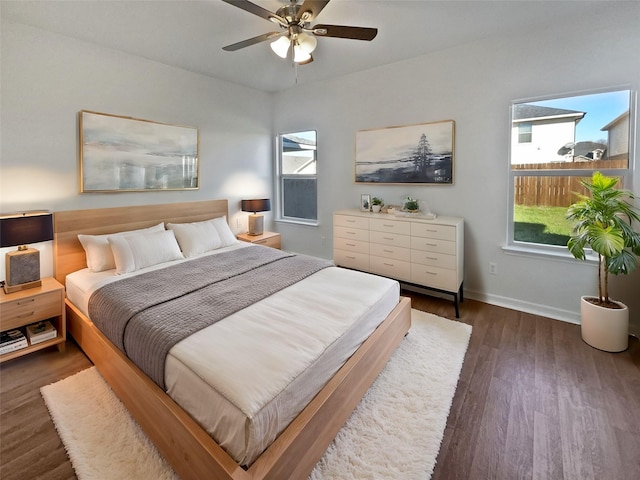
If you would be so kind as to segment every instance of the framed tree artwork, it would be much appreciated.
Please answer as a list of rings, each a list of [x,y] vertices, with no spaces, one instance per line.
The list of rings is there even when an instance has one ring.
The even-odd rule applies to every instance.
[[[453,184],[454,165],[455,123],[452,119],[438,122],[356,131],[355,148],[355,183],[398,184]]]

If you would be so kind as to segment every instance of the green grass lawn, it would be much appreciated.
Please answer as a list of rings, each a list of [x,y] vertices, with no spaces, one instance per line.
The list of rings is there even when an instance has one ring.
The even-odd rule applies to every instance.
[[[516,205],[514,211],[514,240],[518,241],[551,245],[559,245],[566,246],[568,240],[571,234],[573,223],[566,219],[567,207],[548,207],[520,206]]]

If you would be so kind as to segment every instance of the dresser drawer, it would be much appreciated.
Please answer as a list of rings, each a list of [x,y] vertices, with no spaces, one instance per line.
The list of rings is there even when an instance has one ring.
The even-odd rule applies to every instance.
[[[369,232],[370,231],[351,227],[338,226],[334,226],[334,237],[369,242]]]
[[[418,264],[435,266],[441,268],[453,270],[457,268],[455,255],[444,254],[440,253],[418,250],[411,250],[411,261]]]
[[[411,223],[411,235],[417,237],[421,237],[454,241],[456,240],[456,227],[445,225],[418,223]]]
[[[61,290],[51,292],[6,302],[2,304],[0,320],[0,330],[7,330],[53,317],[61,315],[62,305]]]
[[[411,237],[411,249],[426,251],[456,255],[456,242],[436,239],[417,237]]]
[[[411,282],[418,284],[440,289],[454,292],[458,290],[459,286],[456,281],[457,276],[455,270],[446,269],[424,265],[412,264],[411,271]]]
[[[343,238],[334,238],[334,248],[341,250],[366,254],[369,254],[369,243],[364,241],[355,240]]]
[[[410,222],[387,219],[371,219],[370,224],[370,229],[374,231],[400,234],[405,235],[410,235],[411,231],[411,224]]]
[[[410,262],[374,256],[370,256],[370,272],[400,280],[410,281],[411,275],[411,266]]]
[[[394,246],[372,243],[370,245],[370,254],[373,256],[395,259],[406,261],[411,261],[411,250],[408,248],[398,247]]]
[[[370,241],[374,243],[397,246],[398,247],[410,248],[411,241],[411,237],[407,235],[403,235],[392,233],[383,232],[375,231],[370,231]]]
[[[334,263],[339,266],[350,268],[363,271],[369,271],[369,253],[365,254],[357,252],[352,252],[334,249]]]
[[[361,229],[369,229],[369,218],[360,217],[344,215],[334,215],[334,226],[339,226],[356,228]]]

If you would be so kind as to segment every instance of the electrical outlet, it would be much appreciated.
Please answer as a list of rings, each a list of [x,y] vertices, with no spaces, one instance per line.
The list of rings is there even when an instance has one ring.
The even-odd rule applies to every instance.
[[[489,273],[495,275],[498,273],[497,270],[497,264],[494,262],[490,262],[489,265]]]
[[[241,224],[241,220],[238,216],[238,218],[236,218],[236,226],[239,230],[240,229],[242,225]]]

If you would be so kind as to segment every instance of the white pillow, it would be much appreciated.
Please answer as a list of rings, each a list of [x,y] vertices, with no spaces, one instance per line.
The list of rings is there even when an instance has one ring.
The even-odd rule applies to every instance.
[[[211,221],[217,230],[221,241],[221,247],[229,246],[235,244],[239,242],[229,227],[227,221],[226,216],[222,216],[224,217],[219,217],[212,220]]]
[[[95,273],[115,268],[115,261],[108,241],[108,237],[119,236],[134,235],[152,232],[164,231],[164,224],[161,223],[152,227],[141,229],[121,232],[113,234],[97,235],[89,235],[79,234],[78,238],[85,250],[87,265],[90,270]]]
[[[207,252],[221,247],[222,242],[217,230],[212,221],[197,222],[180,224],[167,223],[167,228],[173,231],[183,253],[187,257],[189,257]]]
[[[141,234],[137,235],[115,235],[107,238],[113,252],[116,266],[116,274],[129,273],[147,267],[166,262],[179,259],[184,258],[172,230],[158,232]]]

